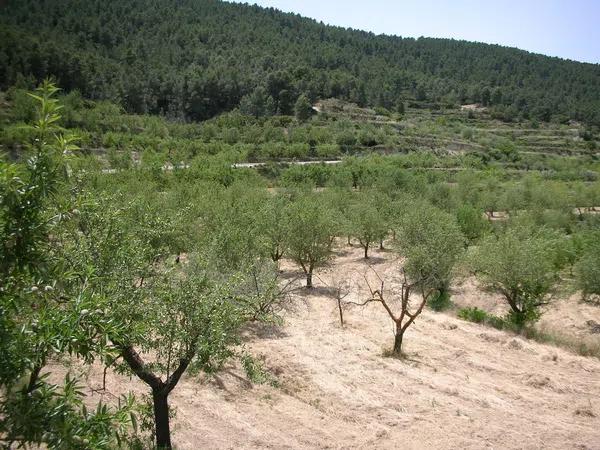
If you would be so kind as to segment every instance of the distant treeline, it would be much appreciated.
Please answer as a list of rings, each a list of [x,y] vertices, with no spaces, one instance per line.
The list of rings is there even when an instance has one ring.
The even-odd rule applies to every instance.
[[[28,88],[47,76],[54,76],[63,89],[80,91],[86,98],[118,101],[128,112],[158,114],[185,120],[203,120],[238,107],[252,115],[292,114],[298,98],[304,94],[311,100],[333,97],[364,105],[403,110],[405,102],[456,104],[477,103],[488,106],[496,117],[508,120],[529,119],[567,121],[571,119],[600,125],[600,66],[552,58],[505,47],[444,39],[417,39],[386,36],[324,25],[313,20],[275,10],[214,0],[8,0],[0,9],[0,88],[16,85]]]

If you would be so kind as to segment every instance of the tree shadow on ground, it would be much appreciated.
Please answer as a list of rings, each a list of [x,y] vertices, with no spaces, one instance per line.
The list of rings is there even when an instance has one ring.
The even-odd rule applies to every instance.
[[[245,377],[241,376],[233,371],[233,369],[227,369],[221,370],[221,374],[212,374],[211,381],[221,390],[226,392],[229,396],[233,396],[237,397],[237,395],[229,389],[227,385],[222,376],[222,375],[226,375],[230,376],[236,380],[242,385],[244,389],[250,389],[253,387],[253,383]]]
[[[362,262],[369,266],[373,265],[377,265],[385,263],[388,261],[387,259],[382,257],[370,255],[368,258],[361,257],[357,259],[356,258],[356,262]]]
[[[245,327],[242,333],[245,341],[253,341],[263,339],[275,339],[284,338],[290,335],[284,331],[282,326],[277,324],[269,323],[254,322],[250,324]]]
[[[340,248],[333,251],[334,255],[337,257],[345,257],[351,254],[353,249],[356,248],[353,246],[345,246],[344,248]]]
[[[323,296],[335,298],[336,293],[337,291],[335,287],[325,286],[315,286],[311,288],[305,288],[297,292],[298,295],[306,297],[310,297]]]
[[[306,278],[306,276],[302,270],[280,270],[279,273],[279,277],[284,280],[292,280],[295,278],[302,280]]]

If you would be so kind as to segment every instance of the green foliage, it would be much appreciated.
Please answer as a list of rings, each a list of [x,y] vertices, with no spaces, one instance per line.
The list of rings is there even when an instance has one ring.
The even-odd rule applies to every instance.
[[[510,48],[442,39],[418,39],[383,36],[329,26],[296,15],[234,3],[211,0],[185,0],[174,9],[168,0],[135,2],[131,0],[107,3],[99,0],[80,2],[73,0],[53,4],[24,0],[9,1],[0,13],[0,54],[4,55],[0,79],[0,85],[5,88],[27,78],[55,77],[66,90],[78,89],[85,98],[118,100],[128,111],[144,114],[164,114],[177,119],[203,120],[240,106],[248,114],[258,117],[276,113],[292,115],[294,102],[304,93],[312,100],[335,97],[358,104],[392,108],[403,114],[404,101],[422,108],[423,102],[454,103],[483,103],[496,116],[512,120],[519,116],[545,121],[576,119],[598,124],[600,99],[596,83],[598,66],[536,55]],[[155,23],[154,33],[147,33],[141,24]]]
[[[378,204],[378,195],[373,192],[369,192],[365,193],[361,192],[353,199],[347,212],[348,224],[349,226],[348,233],[357,238],[360,244],[364,249],[365,258],[368,258],[368,250],[374,243],[378,243],[384,239],[388,232],[389,228],[386,217],[383,212],[383,208],[388,205]]]
[[[226,189],[221,189],[213,194],[220,201],[212,201],[206,198],[208,210],[202,215],[203,231],[200,237],[205,253],[212,259],[212,263],[217,270],[235,270],[244,266],[252,258],[256,258],[259,253],[258,230],[255,225],[255,212],[260,206],[265,197],[258,190],[248,189],[239,182]]]
[[[330,212],[320,200],[319,194],[304,194],[298,199],[292,202],[289,208],[289,218],[288,239],[289,257],[301,267],[307,278],[307,287],[312,287],[312,278],[313,270],[325,264],[331,255],[331,246],[333,241],[334,219]]]
[[[289,213],[289,198],[283,195],[274,195],[269,198],[258,208],[256,220],[255,224],[258,232],[257,238],[262,249],[262,253],[268,256],[275,262],[279,261],[285,254],[287,250],[287,241],[289,233],[290,224]]]
[[[593,296],[600,296],[600,238],[599,233],[593,233],[584,245],[580,259],[576,263],[574,269],[577,279],[577,285],[582,291],[584,299]]]
[[[488,315],[485,311],[480,309],[476,307],[472,307],[468,308],[463,308],[458,311],[458,317],[465,320],[476,323],[484,323],[488,316]]]
[[[556,234],[542,228],[535,230],[527,228],[512,227],[497,236],[490,236],[483,240],[480,244],[472,253],[470,258],[471,268],[488,287],[501,293],[510,306],[514,322],[521,325],[527,322],[537,320],[540,306],[545,303],[547,295],[551,290],[557,280],[560,267],[564,262],[560,257],[562,239]]]
[[[480,324],[485,324],[493,327],[497,329],[501,330],[507,327],[508,325],[506,320],[500,317],[487,313],[487,312],[476,307],[470,307],[468,308],[463,308],[458,311],[458,317],[464,320]]]
[[[0,437],[8,445],[44,444],[54,448],[121,448],[122,439],[129,434],[132,417],[133,399],[127,397],[117,409],[101,404],[92,412],[85,407],[79,381],[68,374],[63,384],[51,382],[45,365],[52,359],[68,355],[88,364],[96,360],[109,361],[115,356],[105,337],[104,332],[120,336],[122,330],[105,313],[106,301],[98,290],[90,288],[89,281],[94,275],[88,266],[72,267],[69,251],[62,244],[67,230],[78,215],[79,198],[75,197],[66,189],[69,178],[68,154],[76,149],[70,136],[63,134],[58,126],[60,105],[54,97],[58,89],[45,81],[31,97],[37,106],[31,131],[35,139],[27,145],[28,158],[26,164],[12,164],[0,161],[0,228],[1,232],[0,263],[1,282],[0,294]]]
[[[32,123],[36,118],[36,113],[38,105],[33,97],[30,96],[26,90],[12,88],[8,93],[8,98],[11,102],[12,106],[10,115],[12,120],[16,122]]]
[[[303,122],[309,119],[313,113],[312,106],[309,99],[306,95],[300,95],[297,100],[294,107],[294,112],[296,117],[299,121]]]
[[[452,302],[450,298],[450,293],[446,290],[436,292],[433,296],[428,299],[428,305],[433,311],[440,312],[448,309],[452,306]]]
[[[267,94],[266,90],[260,86],[254,90],[252,94],[247,95],[240,100],[240,113],[257,118],[274,114],[275,110],[275,104],[273,98]]]
[[[405,104],[403,100],[399,100],[396,105],[396,112],[401,115],[402,115],[405,113],[406,109]]]
[[[486,321],[489,325],[499,330],[506,328],[506,321],[504,318],[489,314],[488,315]]]
[[[405,269],[409,277],[425,289],[435,289],[441,293],[448,290],[450,284],[452,270],[464,248],[464,238],[454,217],[425,202],[415,201],[407,204],[402,212],[398,228],[397,238],[401,253],[406,257]]]
[[[260,384],[264,384],[268,383],[272,386],[277,386],[278,384],[277,380],[269,373],[265,369],[262,364],[250,355],[248,354],[244,354],[241,359],[242,365],[249,379],[254,383]]]
[[[485,217],[483,211],[477,208],[467,204],[466,204],[459,207],[456,212],[457,222],[463,234],[471,243],[476,241],[487,234],[490,230],[490,226],[489,222]]]

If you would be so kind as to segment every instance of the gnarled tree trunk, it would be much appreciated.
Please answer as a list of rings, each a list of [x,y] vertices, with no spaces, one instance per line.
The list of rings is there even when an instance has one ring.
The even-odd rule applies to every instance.
[[[170,435],[169,410],[168,401],[168,395],[175,387],[186,370],[195,354],[198,335],[191,340],[191,343],[184,357],[180,359],[177,369],[164,381],[151,370],[138,353],[131,345],[126,345],[113,341],[116,347],[120,348],[123,358],[135,374],[151,388],[152,392],[155,423],[155,436],[158,450],[172,450]]]
[[[152,392],[156,433],[156,442],[158,450],[170,450],[172,447],[170,435],[169,410],[168,401],[168,395],[163,387],[163,389],[153,389]]]

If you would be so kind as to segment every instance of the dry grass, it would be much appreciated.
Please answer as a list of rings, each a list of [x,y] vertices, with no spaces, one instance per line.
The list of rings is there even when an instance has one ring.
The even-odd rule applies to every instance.
[[[248,333],[245,347],[276,382],[250,386],[239,364],[231,365],[216,377],[185,376],[171,395],[170,402],[176,409],[174,444],[179,450],[200,448],[217,449],[313,449],[317,448],[384,449],[398,448],[417,449],[456,448],[477,450],[486,448],[533,449],[598,448],[600,433],[596,418],[600,404],[600,360],[582,357],[555,347],[463,321],[451,315],[426,310],[406,333],[404,341],[406,355],[402,359],[382,357],[382,350],[393,343],[392,323],[379,305],[348,308],[345,312],[345,327],[340,326],[336,301],[327,289],[299,290],[295,299],[297,307],[284,314],[285,324],[276,332]],[[343,250],[328,267],[318,273],[327,283],[342,275],[349,278],[352,290],[347,300],[360,301],[368,292],[361,279],[367,268],[358,248]],[[131,390],[139,394],[147,392],[143,383],[108,371],[106,400]],[[380,253],[385,260],[376,267],[392,288],[399,264],[389,253]],[[454,300],[458,302],[477,301],[483,294],[472,286],[457,287]],[[101,387],[102,367],[94,367],[88,381],[90,388]],[[281,267],[289,272],[297,269],[285,261]],[[101,397],[90,390],[90,404]],[[571,313],[574,323],[580,319]]]
[[[535,341],[541,343],[553,345],[567,350],[579,355],[587,357],[594,357],[600,359],[600,340],[595,337],[576,337],[558,333],[553,330],[548,330],[542,325],[541,327],[528,329],[523,331],[523,335],[527,338]]]

